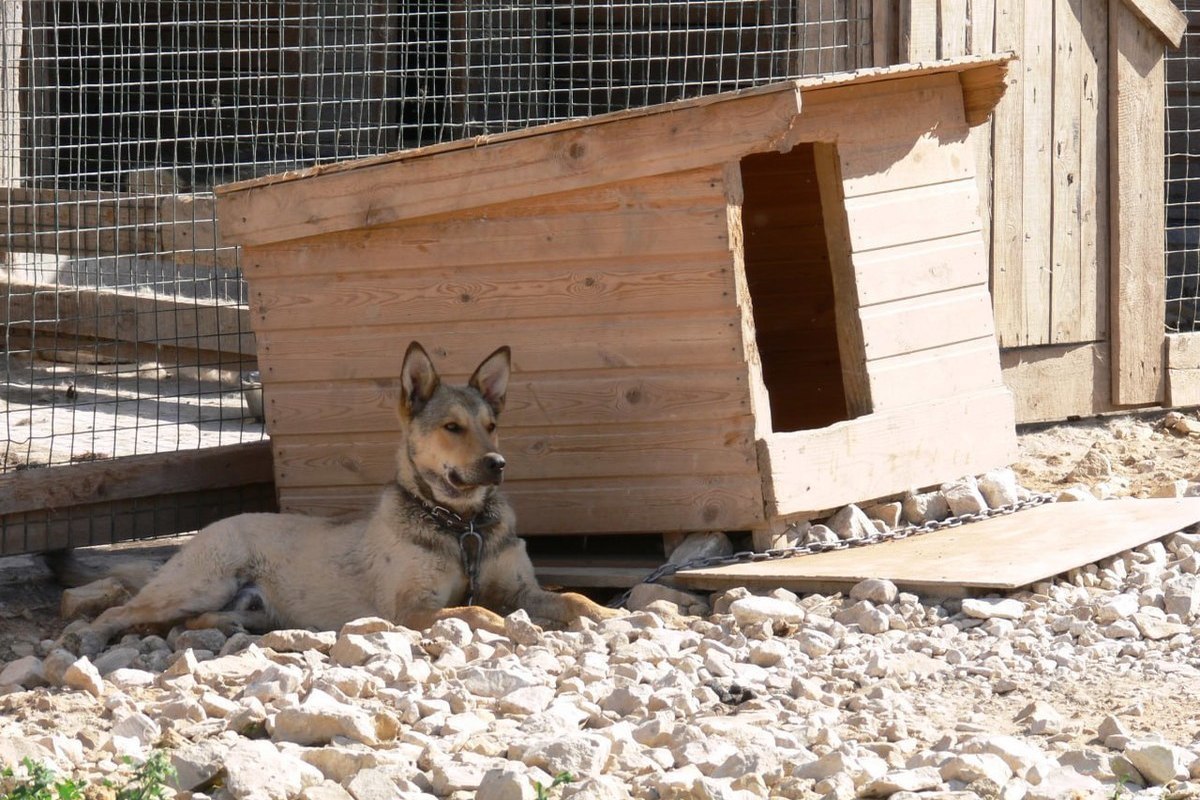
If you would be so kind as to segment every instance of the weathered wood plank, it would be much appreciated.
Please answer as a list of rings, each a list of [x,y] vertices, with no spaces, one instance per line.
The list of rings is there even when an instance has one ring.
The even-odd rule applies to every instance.
[[[955,289],[978,285],[987,286],[988,266],[983,243],[977,233],[967,233],[936,240],[888,248],[854,255],[854,265],[860,300],[863,307]]]
[[[799,110],[799,91],[794,90],[743,95],[738,98],[736,115],[725,114],[721,103],[673,107],[672,112],[627,116],[621,125],[597,124],[564,132],[557,136],[533,136],[496,142],[480,148],[445,150],[435,158],[415,156],[404,160],[356,169],[311,174],[303,184],[293,184],[288,192],[244,190],[218,194],[218,210],[224,235],[235,244],[250,245],[395,223],[402,220],[461,210],[465,196],[478,206],[672,172],[733,160],[786,133]]]
[[[249,311],[234,305],[201,300],[172,300],[116,291],[47,284],[36,284],[8,279],[0,282],[0,323],[11,328],[64,333],[141,344],[161,344],[175,347],[255,355]]]
[[[501,448],[508,462],[506,483],[525,480],[551,480],[594,477],[617,478],[634,475],[663,476],[758,475],[752,420],[748,417],[730,419],[680,422],[662,426],[587,426],[519,428],[506,424],[502,427]],[[394,479],[399,433],[312,436],[292,435],[275,447],[277,471],[290,487],[382,485]]]
[[[1084,268],[1081,257],[1081,233],[1084,197],[1081,190],[1082,152],[1080,115],[1082,108],[1083,81],[1081,52],[1083,48],[1081,15],[1083,0],[1052,0],[1054,9],[1053,96],[1052,110],[1053,154],[1051,160],[1051,239],[1050,340],[1055,343],[1089,341],[1095,336],[1090,331],[1085,334],[1082,322],[1085,308],[1095,306],[1090,291],[1092,270]]]
[[[1108,238],[1109,213],[1108,168],[1108,80],[1108,11],[1105,3],[1082,2],[1081,43],[1080,143],[1081,149],[1079,189],[1082,199],[1080,222],[1080,255],[1083,301],[1079,312],[1082,339],[1103,340],[1108,330],[1109,278],[1110,272]]]
[[[900,0],[875,0],[872,4],[872,32],[873,66],[878,67],[893,65],[900,61],[898,49],[900,36],[899,26],[900,8]]]
[[[900,0],[900,60],[913,63],[938,59],[938,0]]]
[[[504,343],[512,346],[515,371],[524,374],[658,366],[695,367],[735,363],[742,357],[738,315],[727,309],[714,311],[583,317],[569,323],[570,336],[562,335],[568,324],[559,318],[527,319],[498,335],[495,320],[435,321],[419,326],[404,323],[323,329],[315,342],[311,330],[302,327],[265,331],[258,335],[260,371],[274,381],[293,381],[396,378],[407,341],[420,340],[437,360],[466,364]]]
[[[748,529],[761,524],[763,517],[761,490],[758,476],[714,476],[693,478],[588,479],[571,481],[506,482],[505,490],[517,512],[517,530],[523,536],[596,533],[630,533]],[[284,489],[279,490],[281,509],[325,516],[362,513],[370,508],[379,495],[374,487],[325,489]]]
[[[1002,385],[999,358],[993,336],[980,338],[875,360],[867,364],[874,410],[880,412],[925,402],[930,398],[968,394]]]
[[[1163,47],[1161,39],[1149,31],[1124,2],[1110,3],[1110,171],[1111,255],[1112,283],[1111,330],[1114,404],[1127,406],[1163,400],[1163,364],[1165,271],[1162,267],[1164,234],[1163,187],[1165,169],[1163,134],[1165,121]]]
[[[847,199],[844,204],[849,226],[850,241],[855,253],[893,247],[979,231],[977,187],[972,177],[945,183]]]
[[[864,350],[868,361],[919,351],[948,344],[989,337],[994,334],[990,297],[983,285],[963,288],[864,308],[861,313]]]
[[[1168,405],[1176,407],[1200,405],[1200,333],[1167,334]]]
[[[222,489],[258,483],[270,483],[273,479],[271,454],[269,441],[129,457],[55,467],[51,469],[31,469],[0,474],[0,516],[45,509],[58,509],[101,501],[114,501],[182,491]]]
[[[973,595],[988,591],[1011,591],[1110,557],[1187,527],[1200,519],[1200,499],[1123,499],[1096,503],[1056,503],[947,530],[873,546],[806,557],[677,573],[674,578],[688,587],[721,590],[735,586],[782,587],[801,592],[843,592],[865,578],[887,579],[907,590],[940,597]]]
[[[227,516],[244,512],[268,512],[277,510],[273,483],[266,482],[221,489],[212,489],[164,494],[12,514],[0,518],[0,556],[97,545],[193,531]]]
[[[727,310],[734,280],[728,251],[712,256],[661,259],[651,256],[586,264],[561,265],[555,262],[515,265],[500,271],[486,264],[449,270],[394,270],[390,273],[341,274],[337,283],[321,277],[258,279],[251,284],[250,307],[259,330],[342,327],[348,319],[379,325],[400,324],[423,325],[449,319],[468,321],[708,310]]]
[[[1000,351],[1004,383],[1012,390],[1016,407],[1016,419],[1019,424],[1064,420],[1074,417],[1085,417],[1116,410],[1111,401],[1111,369],[1108,342],[1048,346]]]
[[[1030,294],[1037,291],[1037,283],[1026,280],[1024,253],[1024,162],[1023,158],[1025,67],[1018,64],[1007,72],[1007,91],[997,106],[993,122],[993,174],[1004,178],[993,183],[991,228],[993,301],[999,344],[1003,347],[1028,343],[1032,319]],[[995,44],[997,49],[1023,50],[1024,12],[1026,4],[1021,0],[995,0]]]
[[[749,399],[742,370],[679,370],[667,372],[659,369],[582,377],[524,379],[520,374],[512,376],[503,424],[513,426],[665,422],[749,416]],[[390,430],[397,428],[398,388],[396,381],[346,381],[333,384],[322,383],[273,385],[265,390],[266,414],[272,435],[323,433],[347,433]],[[464,382],[468,375],[444,374],[444,380]]]
[[[968,0],[938,0],[938,58],[953,58],[968,54]]]
[[[850,503],[900,492],[915,486],[930,485],[1010,463],[1017,455],[1011,396],[1002,388],[980,393],[943,398],[889,412],[880,412],[818,430],[775,434],[759,441],[759,458],[764,477],[768,516],[781,516],[835,508]],[[945,436],[946,430],[972,430],[970,439]]]
[[[980,210],[984,243],[987,252],[991,253],[991,210],[993,191],[992,173],[993,165],[992,145],[994,120],[989,112],[989,120],[972,129],[969,135],[969,142],[975,157],[976,179],[980,189]],[[995,0],[968,0],[968,11],[970,26],[967,47],[970,54],[992,53],[996,50],[995,37]]]
[[[1054,230],[1052,193],[1054,126],[1053,108],[1054,76],[1054,2],[1025,3],[1024,20],[1024,48],[1021,52],[1021,66],[1024,72],[1023,87],[1023,121],[1022,156],[1024,164],[1022,191],[1023,278],[1026,286],[1025,294],[1027,327],[1024,344],[1047,344],[1051,338],[1052,265],[1051,244]]]
[[[1172,0],[1122,0],[1135,17],[1147,25],[1151,31],[1172,47],[1179,47],[1188,25],[1187,18]]]

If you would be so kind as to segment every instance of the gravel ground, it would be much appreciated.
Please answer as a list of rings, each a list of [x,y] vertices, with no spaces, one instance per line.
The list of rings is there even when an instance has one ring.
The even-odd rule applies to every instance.
[[[0,625],[0,764],[29,755],[95,784],[129,770],[155,748],[168,749],[179,772],[178,798],[533,798],[564,771],[574,779],[545,794],[567,798],[943,798],[1200,797],[1200,533],[1193,528],[1010,596],[944,601],[901,593],[887,581],[865,581],[845,596],[735,591],[703,598],[643,591],[627,617],[545,632],[521,614],[510,616],[505,636],[474,632],[452,620],[417,633],[377,620],[359,620],[336,632],[279,631],[260,638],[194,630],[163,638],[128,636],[91,662],[53,644],[62,627],[45,619],[57,596],[28,566],[11,562]],[[1196,492],[1200,462],[1189,415],[1164,420],[1162,414],[1027,431],[1016,472],[1028,489],[1060,491],[1081,484],[1094,496]]]

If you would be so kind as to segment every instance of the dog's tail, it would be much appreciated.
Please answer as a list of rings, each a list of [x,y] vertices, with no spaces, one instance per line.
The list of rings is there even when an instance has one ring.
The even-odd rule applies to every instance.
[[[149,581],[164,560],[151,557],[125,558],[118,560],[82,557],[74,548],[45,552],[43,559],[59,584],[68,588],[81,586],[105,578],[114,578],[132,593],[136,593]]]

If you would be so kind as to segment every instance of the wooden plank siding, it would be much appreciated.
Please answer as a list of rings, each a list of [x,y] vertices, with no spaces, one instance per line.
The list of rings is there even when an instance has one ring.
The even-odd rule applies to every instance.
[[[506,484],[527,534],[647,529],[651,517],[666,527],[719,527],[761,519],[762,508],[739,317],[730,300],[735,290],[723,166],[498,204],[455,217],[436,217],[247,249],[246,259],[265,390],[265,412],[275,445],[277,479],[284,509],[331,514],[368,497],[395,474],[399,359],[411,338],[426,342],[449,382],[467,379],[459,373],[499,343],[513,348],[514,368],[501,432],[514,479]],[[682,503],[692,481],[694,519],[657,511],[648,480]],[[649,505],[635,516],[624,512],[640,493]],[[579,483],[590,482],[584,505],[579,498]]]
[[[1080,389],[1065,394],[1084,404],[1073,408],[1072,415],[1086,415],[1111,409],[1165,401],[1162,244],[1162,175],[1163,47],[1177,45],[1187,21],[1170,0],[1048,0],[1034,4],[1017,0],[900,0],[898,7],[877,9],[876,31],[896,35],[899,55],[928,54],[932,40],[940,57],[1012,50],[1021,58],[1008,75],[1008,90],[988,125],[972,133],[980,165],[980,206],[991,265],[990,283],[1000,347],[1021,350],[1027,360],[1030,347],[1044,347],[1061,357],[1064,377],[1080,381]],[[1092,373],[1076,370],[1072,345],[1104,344],[1105,363],[1111,370],[1112,390],[1092,396]],[[1066,408],[1031,397],[1017,408]],[[1024,376],[1011,372],[1013,386],[1030,391]],[[934,6],[937,27],[932,37],[926,28]],[[891,53],[892,45],[876,43],[876,55]]]
[[[424,340],[447,381],[460,382],[484,352],[509,344],[515,362],[500,434],[513,477],[505,484],[527,534],[766,529],[769,516],[815,511],[845,483],[848,503],[1008,462],[1014,445],[1010,396],[1001,383],[989,303],[969,122],[982,120],[1001,89],[1005,58],[970,59],[798,82],[483,140],[225,187],[218,193],[223,232],[242,243],[281,505],[288,510],[332,515],[362,509],[395,474],[399,359],[410,339]],[[887,462],[851,482],[834,468],[833,447],[879,436],[912,457],[902,468]],[[973,433],[927,449],[925,438],[967,418]],[[575,173],[562,163],[521,166],[574,153],[588,163]],[[635,160],[618,156],[645,147]]]

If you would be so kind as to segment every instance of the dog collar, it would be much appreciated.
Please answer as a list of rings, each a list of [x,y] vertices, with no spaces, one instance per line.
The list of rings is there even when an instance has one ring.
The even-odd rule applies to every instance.
[[[485,529],[496,521],[487,525],[477,526],[475,521],[485,514],[483,510],[474,517],[465,520],[455,512],[442,506],[429,504],[403,487],[398,487],[401,492],[414,501],[422,510],[426,517],[448,532],[457,534],[463,570],[468,580],[468,589],[465,605],[473,605],[478,594],[480,566],[484,543],[479,527]]]

